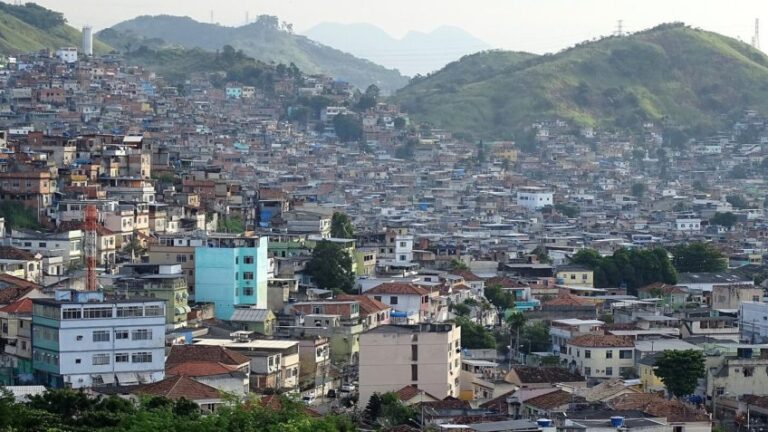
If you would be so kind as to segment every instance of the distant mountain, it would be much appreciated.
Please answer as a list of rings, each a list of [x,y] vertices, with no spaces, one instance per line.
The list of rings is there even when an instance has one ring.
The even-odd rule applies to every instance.
[[[27,3],[23,5],[13,5],[0,2],[0,53],[8,55],[36,51],[43,49],[54,49],[66,46],[73,46],[80,47],[82,42],[81,32],[66,24],[66,20],[61,13],[50,10],[33,3]],[[94,40],[94,51],[104,53],[110,50],[109,46],[97,40]]]
[[[594,125],[640,131],[644,122],[655,121],[671,127],[699,130],[718,128],[726,116],[734,116],[746,109],[754,109],[768,114],[768,56],[744,43],[728,37],[675,23],[663,25],[628,36],[606,38],[593,42],[586,42],[556,54],[539,56],[495,51],[468,56],[423,79],[414,80],[394,97],[413,118],[457,131],[467,132],[479,137],[507,138],[520,135],[521,130],[533,122],[558,118],[569,120],[576,125]]]
[[[378,27],[362,23],[354,24],[322,23],[306,31],[305,35],[314,40],[385,66],[396,69],[409,76],[433,72],[458,59],[465,55],[489,49],[489,45],[460,28],[444,26],[428,33],[411,31],[401,39],[394,38]]]
[[[371,84],[376,84],[384,91],[393,91],[407,84],[408,79],[396,71],[387,69],[370,61],[357,58],[352,55],[313,41],[304,36],[295,35],[285,25],[281,25],[276,17],[268,16],[260,16],[256,22],[240,27],[229,27],[198,22],[189,17],[163,16],[143,16],[117,24],[111,28],[99,32],[99,37],[114,44],[115,48],[122,50],[130,50],[144,44],[156,47],[164,44],[172,46],[188,48],[199,48],[210,51],[220,50],[224,45],[229,45],[261,61],[289,64],[294,63],[305,73],[324,73],[338,79],[347,81],[362,89]]]

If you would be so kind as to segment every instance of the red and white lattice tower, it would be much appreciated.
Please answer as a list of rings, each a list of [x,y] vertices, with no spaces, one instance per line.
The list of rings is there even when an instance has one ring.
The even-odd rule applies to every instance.
[[[97,248],[97,235],[98,213],[97,208],[93,205],[87,205],[85,208],[85,236],[84,249],[85,257],[86,279],[86,291],[93,291],[97,290],[96,264]]]

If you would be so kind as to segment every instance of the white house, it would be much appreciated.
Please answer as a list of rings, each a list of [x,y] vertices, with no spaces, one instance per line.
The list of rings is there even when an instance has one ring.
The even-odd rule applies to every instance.
[[[553,205],[553,199],[554,193],[547,189],[539,187],[521,187],[517,192],[517,204],[522,207],[532,210],[537,210],[547,206]]]

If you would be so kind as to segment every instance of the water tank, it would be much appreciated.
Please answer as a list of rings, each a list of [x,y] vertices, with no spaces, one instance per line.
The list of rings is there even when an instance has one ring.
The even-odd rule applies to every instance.
[[[93,30],[91,26],[84,26],[82,30],[82,34],[83,40],[82,46],[84,55],[89,56],[93,56]]]
[[[614,428],[619,428],[623,426],[624,422],[624,417],[620,416],[613,416],[610,418],[611,426]]]
[[[536,421],[539,427],[543,428],[547,428],[552,426],[553,421],[551,419],[541,418]]]

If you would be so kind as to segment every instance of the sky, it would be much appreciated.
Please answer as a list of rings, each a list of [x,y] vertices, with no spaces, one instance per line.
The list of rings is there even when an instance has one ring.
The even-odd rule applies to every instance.
[[[70,24],[79,27],[86,23],[98,30],[139,15],[167,14],[187,16],[209,23],[212,10],[215,23],[232,26],[245,24],[246,12],[252,20],[259,14],[277,15],[281,20],[293,23],[296,31],[300,33],[321,22],[358,23],[362,22],[376,25],[395,37],[401,37],[409,31],[429,31],[444,25],[460,27],[496,48],[541,53],[553,52],[591,38],[608,35],[615,31],[618,21],[622,20],[625,31],[639,31],[664,22],[682,21],[692,26],[714,31],[750,42],[752,38],[755,18],[763,18],[765,25],[762,46],[768,49],[768,1],[762,0],[472,0],[460,0],[240,0],[35,0],[41,5],[64,13]]]

